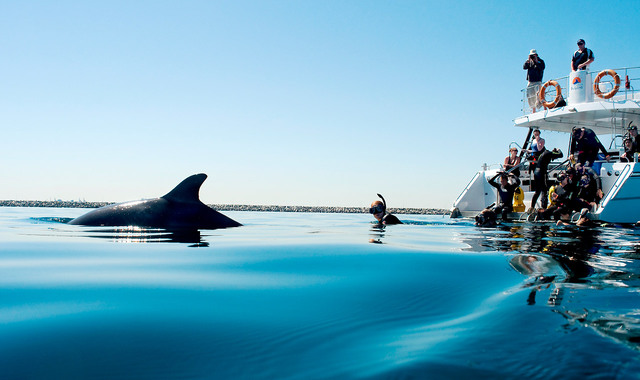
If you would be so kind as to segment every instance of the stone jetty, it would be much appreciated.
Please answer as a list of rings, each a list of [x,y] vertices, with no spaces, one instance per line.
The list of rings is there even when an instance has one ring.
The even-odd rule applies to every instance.
[[[220,211],[251,211],[274,212],[300,212],[323,213],[368,213],[368,207],[335,207],[313,206],[287,206],[265,205],[239,205],[209,204],[208,206]],[[36,201],[0,200],[0,207],[43,207],[66,208],[97,208],[112,204],[115,202],[92,202],[70,201]],[[388,211],[395,214],[443,215],[448,215],[450,211],[443,209],[421,208],[389,208]]]

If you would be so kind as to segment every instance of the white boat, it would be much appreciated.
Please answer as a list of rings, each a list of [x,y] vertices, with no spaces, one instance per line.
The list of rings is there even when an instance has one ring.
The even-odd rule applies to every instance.
[[[609,160],[599,159],[592,165],[601,177],[604,196],[595,210],[590,210],[590,218],[605,222],[626,224],[640,222],[640,164],[636,162],[620,162],[619,155],[624,152],[622,145],[622,139],[629,125],[640,126],[640,67],[631,67],[597,72],[584,71],[572,72],[569,76],[546,82],[540,91],[547,107],[534,112],[529,108],[525,90],[523,90],[523,115],[513,119],[516,127],[528,129],[528,135],[520,149],[528,147],[531,132],[536,128],[541,130],[562,132],[566,133],[568,143],[573,127],[584,127],[592,129],[598,136],[608,135],[611,141],[610,147],[606,147],[611,157]],[[501,170],[501,165],[484,166],[475,175],[454,202],[451,216],[473,217],[497,201],[497,190],[488,184],[488,180]],[[531,178],[526,163],[521,171],[521,186],[525,194],[524,204],[529,207],[533,193],[530,188]],[[552,184],[560,171],[566,169],[566,164],[558,167],[552,162],[549,166],[549,179]],[[513,213],[512,217],[523,219],[528,214],[520,213]],[[565,99],[566,105],[559,107],[556,103],[562,104]],[[555,91],[555,97],[552,101],[546,100],[553,96]],[[639,89],[634,89],[632,84],[637,84]],[[600,141],[607,141],[601,137]]]

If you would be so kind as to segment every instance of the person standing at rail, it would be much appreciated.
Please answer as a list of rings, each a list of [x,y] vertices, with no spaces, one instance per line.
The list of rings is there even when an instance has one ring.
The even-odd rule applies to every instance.
[[[594,56],[592,50],[586,48],[584,39],[577,40],[578,50],[575,51],[571,61],[571,65],[572,71],[587,70],[589,65],[594,61]]]
[[[544,61],[538,57],[537,51],[531,48],[529,56],[522,69],[527,70],[527,78],[528,84],[526,92],[529,105],[534,113],[541,107],[541,102],[538,97],[538,94],[542,84],[543,74],[545,67]]]

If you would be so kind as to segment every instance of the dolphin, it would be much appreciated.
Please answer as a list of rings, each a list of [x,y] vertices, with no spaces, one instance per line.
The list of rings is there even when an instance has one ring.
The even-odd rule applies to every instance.
[[[199,191],[202,184],[207,178],[206,174],[200,172],[185,179],[167,194],[159,198],[121,203],[98,208],[70,221],[68,224],[94,226],[133,226],[171,229],[215,229],[241,226],[241,224],[205,205],[199,198]]]

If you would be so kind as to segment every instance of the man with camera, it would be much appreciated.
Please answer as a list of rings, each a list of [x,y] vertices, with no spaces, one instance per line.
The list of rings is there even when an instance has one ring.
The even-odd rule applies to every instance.
[[[523,64],[523,69],[527,71],[527,79],[528,83],[527,90],[527,97],[529,105],[533,112],[535,112],[541,107],[541,103],[538,97],[538,93],[542,85],[543,73],[545,68],[545,64],[543,60],[539,58],[535,49],[531,49],[528,60]]]

